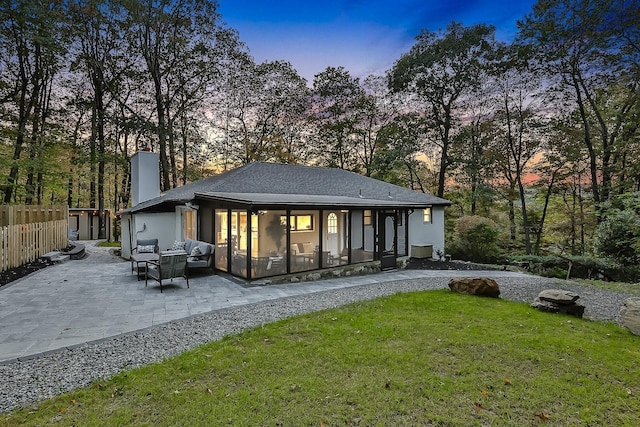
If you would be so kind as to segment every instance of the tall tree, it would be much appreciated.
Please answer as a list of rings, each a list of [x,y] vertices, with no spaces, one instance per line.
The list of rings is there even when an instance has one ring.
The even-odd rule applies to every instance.
[[[227,71],[225,77],[224,93],[218,97],[219,112],[215,121],[223,136],[218,145],[225,158],[231,159],[233,164],[244,164],[254,161],[276,161],[288,163],[302,162],[306,157],[302,127],[308,103],[308,89],[305,81],[288,62],[282,61],[265,62],[256,66],[251,56],[247,55]]]
[[[435,33],[425,30],[418,36],[416,44],[395,63],[389,74],[389,84],[393,91],[404,91],[417,95],[425,104],[424,116],[430,121],[431,136],[430,140],[440,148],[440,160],[437,195],[441,198],[444,194],[447,172],[452,163],[448,152],[460,125],[461,105],[461,98],[478,86],[481,71],[492,55],[494,39],[494,28],[486,25],[477,25],[465,27],[461,24],[453,22],[447,27],[446,32]]]
[[[218,11],[218,3],[214,0],[186,0],[182,1],[162,0],[128,0],[123,2],[128,12],[132,54],[142,56],[144,63],[144,72],[148,78],[150,89],[153,96],[155,123],[153,123],[160,152],[161,180],[161,189],[166,190],[172,187],[177,173],[175,163],[173,141],[174,107],[179,99],[189,99],[178,95],[187,90],[193,90],[193,85],[184,83],[192,83],[201,77],[200,73],[216,72],[212,58],[218,35],[222,28]]]
[[[488,185],[495,173],[487,153],[491,135],[490,131],[497,108],[497,84],[489,69],[481,71],[479,83],[463,101],[463,105],[466,112],[461,129],[457,134],[451,149],[451,156],[453,163],[457,166],[454,170],[459,172],[454,179],[462,192],[465,185],[469,187],[470,209],[471,215],[479,215],[480,206],[482,201],[486,210],[491,205],[493,192]]]
[[[10,122],[14,123],[12,164],[6,182],[1,183],[4,195],[4,203],[10,203],[16,196],[16,189],[22,153],[27,143],[31,143],[31,157],[34,162],[37,155],[37,142],[41,140],[49,106],[52,81],[60,69],[65,52],[64,43],[59,43],[58,38],[63,31],[63,5],[59,2],[51,1],[8,0],[0,2],[0,73],[5,84],[0,85],[0,100]],[[26,181],[31,187],[28,191],[30,200],[35,192],[32,177]]]
[[[423,177],[426,167],[425,163],[418,158],[424,138],[425,126],[424,120],[415,113],[406,113],[395,116],[392,121],[378,132],[377,137],[379,146],[374,155],[372,163],[372,177],[423,192],[427,192],[427,185],[423,181]]]
[[[532,12],[519,23],[521,41],[529,44],[531,50],[537,54],[549,75],[557,78],[558,88],[567,92],[579,112],[582,124],[583,141],[589,153],[591,186],[595,204],[608,200],[611,192],[613,171],[613,159],[615,148],[622,135],[620,129],[638,101],[638,89],[640,49],[640,34],[638,27],[640,4],[636,1],[606,0],[559,0],[554,2],[540,1],[534,5]],[[624,96],[612,98],[608,89],[621,82],[626,88]],[[608,117],[604,109],[610,107],[618,112]]]
[[[118,19],[121,15],[121,10],[117,3],[104,0],[78,0],[71,8],[78,50],[76,54],[75,67],[85,75],[90,83],[91,126],[90,133],[90,168],[91,172],[90,193],[90,208],[98,208],[98,238],[106,238],[105,197],[106,130],[108,113],[107,109],[108,97],[111,90],[117,86],[114,81],[121,72],[117,67],[124,68],[122,62],[123,54],[119,52],[122,36],[120,32]]]
[[[394,119],[399,113],[401,107],[398,95],[390,92],[385,77],[370,75],[360,85],[364,91],[363,96],[356,105],[356,112],[358,119],[355,125],[355,129],[357,141],[356,146],[356,153],[359,160],[360,171],[366,176],[372,176],[374,164],[377,153],[384,147],[380,137],[385,128],[391,125]]]
[[[496,66],[495,73],[499,105],[494,122],[495,129],[494,152],[511,187],[515,186],[519,197],[526,254],[530,254],[532,250],[531,239],[531,226],[528,216],[525,184],[526,174],[531,162],[543,147],[542,135],[539,131],[542,125],[537,113],[541,108],[537,101],[536,95],[540,86],[540,80],[536,73],[531,71],[526,61],[522,61],[520,51],[517,46],[509,46],[502,50],[501,63]],[[510,205],[514,201],[510,199]]]
[[[358,165],[356,142],[356,124],[359,120],[358,113],[358,104],[362,102],[365,94],[358,78],[352,77],[344,67],[329,67],[314,77],[313,86],[313,96],[312,121],[318,125],[319,150],[317,154],[323,164],[330,167],[336,167],[341,169],[356,170]]]

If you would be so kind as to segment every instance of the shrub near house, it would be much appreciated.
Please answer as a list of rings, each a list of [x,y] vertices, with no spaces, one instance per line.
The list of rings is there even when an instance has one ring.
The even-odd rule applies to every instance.
[[[501,251],[498,244],[499,238],[499,230],[496,224],[491,219],[479,216],[467,216],[459,219],[456,224],[455,235],[448,248],[448,250],[455,259],[462,259],[474,262],[493,262],[501,258]]]

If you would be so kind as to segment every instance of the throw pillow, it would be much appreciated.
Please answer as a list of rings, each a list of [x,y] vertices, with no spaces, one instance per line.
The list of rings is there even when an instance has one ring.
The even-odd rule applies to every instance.
[[[200,246],[195,246],[192,250],[190,254],[191,257],[198,257],[203,254],[202,253],[199,247]]]
[[[184,250],[186,245],[186,242],[180,241],[174,241],[174,242],[170,250],[174,251],[177,250]]]
[[[155,246],[153,245],[141,245],[137,247],[137,252],[140,253],[154,253],[155,251]]]

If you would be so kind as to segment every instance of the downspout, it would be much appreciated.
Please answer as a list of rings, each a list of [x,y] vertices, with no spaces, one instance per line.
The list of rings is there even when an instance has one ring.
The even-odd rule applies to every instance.
[[[130,249],[130,254],[131,254],[133,249],[132,240],[132,228],[133,214],[131,214],[128,222],[129,234],[128,232],[129,237]]]

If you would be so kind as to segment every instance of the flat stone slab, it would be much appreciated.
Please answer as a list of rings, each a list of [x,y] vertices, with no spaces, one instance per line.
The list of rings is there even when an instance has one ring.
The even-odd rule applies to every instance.
[[[72,260],[78,260],[84,258],[86,254],[85,251],[85,247],[83,244],[77,243],[72,243],[72,247],[73,246],[70,250],[65,252],[65,254],[69,256]]]
[[[557,289],[548,289],[540,292],[538,296],[539,300],[550,302],[561,305],[572,305],[579,299],[579,295],[573,292]]]
[[[67,255],[65,255],[58,251],[52,251],[54,252],[50,252],[43,255],[42,258],[50,262],[57,263],[63,263],[69,260],[71,258]]]

